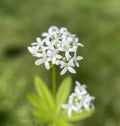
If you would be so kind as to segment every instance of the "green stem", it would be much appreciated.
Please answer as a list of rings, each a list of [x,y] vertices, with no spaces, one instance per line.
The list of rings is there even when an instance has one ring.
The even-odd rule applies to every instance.
[[[52,89],[53,95],[55,98],[56,92],[56,67],[57,66],[53,65],[52,72]]]

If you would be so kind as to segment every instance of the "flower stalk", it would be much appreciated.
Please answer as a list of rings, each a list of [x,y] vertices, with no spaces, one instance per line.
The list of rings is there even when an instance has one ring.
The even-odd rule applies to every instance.
[[[52,70],[52,91],[54,98],[56,94],[56,67],[57,66],[53,65]]]

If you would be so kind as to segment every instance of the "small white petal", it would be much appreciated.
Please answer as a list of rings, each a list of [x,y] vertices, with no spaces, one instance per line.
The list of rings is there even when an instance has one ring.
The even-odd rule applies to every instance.
[[[63,57],[60,55],[56,55],[56,58],[61,59]]]
[[[75,62],[76,66],[79,67],[80,66],[78,62]]]
[[[50,66],[48,62],[46,60],[45,65],[46,69],[49,70],[50,68]]]
[[[64,68],[61,72],[60,74],[62,75],[66,73],[67,72],[67,68]]]
[[[29,47],[31,46],[27,47],[28,51],[34,56],[38,53],[38,48],[40,47],[36,46]]]
[[[48,37],[49,35],[49,34],[45,32],[43,33],[42,34],[43,37]]]
[[[36,66],[37,65],[41,65],[43,62],[43,60],[41,59],[39,59],[35,61]]]
[[[63,27],[61,27],[60,30],[61,33],[63,33],[67,32],[67,28]]]
[[[71,48],[68,50],[71,52],[76,52],[77,48],[75,47]]]
[[[70,56],[68,50],[67,52],[66,50],[65,55],[67,59],[68,60]]]
[[[71,117],[72,113],[72,109],[69,108],[68,111],[68,116]]]
[[[38,45],[36,44],[38,43],[34,42],[30,44],[33,46]]]
[[[79,81],[75,81],[76,85],[79,86],[81,85]]]
[[[68,105],[66,104],[62,104],[62,108],[67,109],[68,107]]]
[[[51,34],[54,32],[59,30],[58,27],[54,26],[52,26],[48,29],[48,33]]]
[[[33,48],[31,47],[27,47],[28,51],[31,53],[33,53]]]
[[[39,58],[43,56],[43,54],[39,53],[37,53],[33,56],[39,57]]]
[[[77,36],[75,39],[76,44],[79,40],[79,38]]]
[[[84,104],[84,108],[88,111],[89,111],[89,105],[85,103]]]
[[[77,55],[76,60],[82,60],[84,58],[82,56],[78,56]]]
[[[56,65],[60,65],[61,63],[60,59],[59,61],[58,59],[55,63]]]
[[[46,40],[45,43],[50,47],[52,45],[50,41],[48,40]]]
[[[56,60],[56,57],[53,57],[52,60],[52,64],[55,64]]]
[[[38,36],[36,39],[36,40],[38,43],[42,41],[41,40]]]
[[[76,72],[72,67],[68,67],[68,69],[70,72],[75,74]]]
[[[62,42],[65,42],[67,37],[65,37],[67,36],[63,34],[62,37]]]
[[[73,40],[72,37],[68,37],[67,40],[69,42],[71,42]]]
[[[79,46],[84,47],[84,45],[82,43],[78,43]]]

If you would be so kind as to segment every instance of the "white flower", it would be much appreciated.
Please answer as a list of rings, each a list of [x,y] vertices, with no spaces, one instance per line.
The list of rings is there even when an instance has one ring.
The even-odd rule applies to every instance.
[[[76,83],[75,90],[75,92],[80,99],[81,99],[82,96],[87,94],[86,86],[87,88],[87,86],[83,84],[84,85],[79,84],[81,83],[77,81],[74,83]]]
[[[60,74],[62,75],[66,73],[68,71],[74,74],[76,73],[75,69],[73,68],[75,65],[73,61],[73,59],[72,59],[68,62],[61,62],[61,68],[63,68],[63,69]]]
[[[42,35],[43,39],[42,39],[39,37],[36,38],[36,42],[31,43],[31,46],[28,47],[28,51],[34,56],[40,58],[36,60],[35,63],[37,65],[45,64],[45,68],[48,70],[53,65],[59,65],[62,70],[61,73],[61,75],[65,74],[68,71],[72,73],[76,73],[75,69],[74,68],[75,66],[79,67],[79,61],[83,59],[81,56],[77,56],[77,50],[79,46],[83,47],[83,46],[79,41],[78,37],[75,36],[77,35],[72,34],[69,32],[68,32],[67,28],[63,27],[59,28],[56,26],[51,26],[48,30],[48,32],[46,32],[42,33]]]
[[[62,57],[62,56],[58,54],[58,50],[48,50],[47,54],[48,52],[47,56],[51,59],[49,60],[53,63],[51,64],[56,64],[57,66],[57,63],[56,63],[58,59],[61,59]]]
[[[73,109],[75,111],[76,111],[76,107],[74,101],[75,94],[74,93],[70,95],[69,98],[68,104],[62,104],[62,108],[64,109],[68,109],[68,116],[70,117],[72,114]]]
[[[83,57],[81,56],[76,56],[76,55],[73,57],[73,61],[78,68],[79,66],[79,62],[77,62],[83,59]]]
[[[30,45],[37,46],[42,46],[43,44],[43,43],[39,37],[37,37],[36,40],[36,42],[34,42]]]
[[[89,94],[86,89],[86,85],[81,85],[80,82],[76,81],[76,84],[74,92],[70,94],[68,101],[68,104],[63,104],[62,107],[64,109],[68,109],[68,115],[69,117],[72,116],[72,111],[76,112],[77,113],[81,113],[83,109],[83,108],[87,110],[85,111],[89,111],[91,109],[89,108],[94,108],[94,106],[92,102],[95,98],[95,97],[89,95]]]
[[[43,53],[41,58],[35,61],[36,66],[37,65],[41,65],[43,62],[45,65],[45,67],[48,71],[50,69],[49,60],[51,59],[47,58],[46,52],[45,52]]]
[[[55,26],[51,26],[48,30],[48,34],[47,32],[42,33],[42,36],[47,38],[48,39],[53,39],[55,37],[56,38],[59,32],[59,28]]]
[[[33,56],[37,57],[41,57],[42,56],[40,52],[39,54],[38,52],[39,47],[38,46],[34,46],[30,47],[29,45],[28,50]]]
[[[94,105],[90,102],[96,98],[92,96],[91,96],[88,94],[86,94],[82,99],[80,104],[83,105],[84,109],[85,108],[88,112],[90,107],[95,108],[93,107]]]
[[[67,28],[63,27],[61,27],[60,30],[61,34],[62,32],[63,34],[68,32]]]

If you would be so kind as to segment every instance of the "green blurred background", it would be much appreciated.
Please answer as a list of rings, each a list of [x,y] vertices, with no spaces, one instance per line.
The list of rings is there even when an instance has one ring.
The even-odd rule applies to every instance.
[[[79,55],[81,55],[85,58],[81,62],[81,67],[77,70],[77,74],[72,76],[74,82],[76,79],[83,83],[87,84],[90,94],[95,96],[96,98],[95,102],[94,102],[96,110],[95,114],[91,117],[84,120],[75,124],[78,126],[120,126],[120,53],[120,0],[0,0],[0,126],[36,126],[33,121],[33,120],[29,111],[29,103],[27,99],[27,94],[30,92],[34,92],[34,88],[33,79],[35,75],[39,75],[49,84],[51,77],[50,71],[46,71],[43,66],[35,66],[34,63],[35,59],[31,56],[27,50],[27,46],[34,41],[36,37],[41,35],[41,33],[46,31],[51,25],[55,25],[59,27],[67,27],[70,32],[75,34],[79,37],[81,41],[86,47],[79,49]],[[57,78],[59,83],[65,76]],[[58,74],[59,76],[59,69]]]

